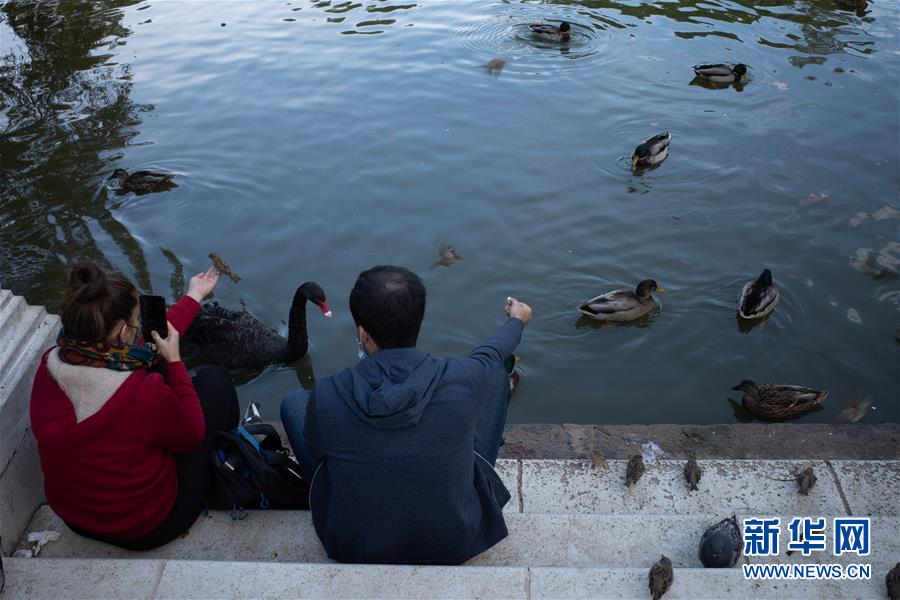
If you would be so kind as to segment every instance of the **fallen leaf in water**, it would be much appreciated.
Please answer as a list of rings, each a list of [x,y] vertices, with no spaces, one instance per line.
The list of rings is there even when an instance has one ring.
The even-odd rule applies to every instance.
[[[883,205],[871,214],[872,218],[877,221],[893,218],[900,219],[900,210],[893,206]]]
[[[856,269],[877,279],[888,276],[897,276],[900,272],[900,242],[890,241],[881,249],[876,252],[873,248],[858,248],[851,257],[851,265]]]
[[[850,322],[857,324],[861,324],[862,320],[860,315],[858,311],[854,308],[849,308],[847,311],[847,317]]]
[[[811,193],[807,195],[806,200],[810,202],[819,202],[827,200],[830,198],[830,194],[821,194]]]
[[[782,91],[790,89],[787,83],[782,82],[778,81],[775,81],[770,84],[770,86]]]
[[[849,220],[849,223],[854,226],[858,226],[869,219],[880,221],[890,219],[896,219],[900,220],[900,211],[895,207],[885,204],[873,212],[859,212]]]

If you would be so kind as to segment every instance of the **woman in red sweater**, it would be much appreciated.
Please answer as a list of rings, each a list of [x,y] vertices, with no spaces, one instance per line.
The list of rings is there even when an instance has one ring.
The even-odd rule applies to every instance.
[[[198,517],[206,501],[211,482],[210,454],[217,432],[235,427],[239,418],[238,398],[228,373],[222,367],[203,367],[192,381],[179,354],[179,341],[199,310],[199,302],[215,288],[220,274],[213,268],[191,278],[188,293],[168,310],[168,333],[165,340],[153,331],[153,345],[141,341],[138,294],[131,282],[120,276],[108,276],[93,264],[79,263],[72,269],[61,315],[63,327],[56,345],[44,355],[34,380],[30,411],[44,475],[46,499],[51,507],[76,533],[132,550],[145,550],[163,545],[186,531]]]

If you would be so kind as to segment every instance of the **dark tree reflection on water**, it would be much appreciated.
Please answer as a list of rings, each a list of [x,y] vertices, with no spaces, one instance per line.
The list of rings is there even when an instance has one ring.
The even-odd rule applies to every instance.
[[[45,303],[55,310],[65,281],[67,263],[80,256],[110,266],[92,231],[103,230],[130,264],[132,276],[140,287],[149,290],[150,280],[146,261],[139,243],[109,211],[106,187],[100,184],[113,168],[121,150],[138,134],[141,113],[154,109],[150,105],[136,105],[128,99],[131,87],[129,65],[110,61],[114,50],[131,32],[121,25],[122,8],[136,2],[9,2],[0,7],[2,33],[0,65],[0,285],[25,295],[32,303]]]
[[[677,2],[620,2],[613,0],[542,0],[547,4],[575,7],[596,29],[636,27],[639,22],[647,22],[654,17],[664,17],[678,23],[700,26],[701,30],[681,31],[674,34],[685,39],[710,35],[747,42],[753,40],[743,39],[735,31],[721,31],[728,24],[751,25],[767,18],[799,25],[802,37],[789,33],[784,41],[759,39],[757,43],[778,48],[793,48],[805,54],[822,55],[840,53],[850,49],[862,53],[872,52],[873,42],[857,40],[850,42],[842,40],[837,36],[859,33],[855,27],[859,22],[859,17],[866,17],[866,0],[762,0],[758,1],[740,0],[721,2],[714,0],[684,0]],[[801,68],[805,64],[802,58],[793,65]],[[813,62],[825,62],[821,59]]]

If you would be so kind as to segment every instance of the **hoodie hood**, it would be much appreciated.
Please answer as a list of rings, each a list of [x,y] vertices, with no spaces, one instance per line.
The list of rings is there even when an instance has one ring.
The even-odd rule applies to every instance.
[[[446,368],[447,361],[413,348],[400,348],[379,351],[368,356],[354,367],[346,370],[334,380],[339,395],[358,417],[377,429],[405,429],[418,423],[425,408],[429,403]]]

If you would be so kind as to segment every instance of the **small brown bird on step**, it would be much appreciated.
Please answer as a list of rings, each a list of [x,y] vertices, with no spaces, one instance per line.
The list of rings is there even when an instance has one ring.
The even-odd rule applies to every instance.
[[[638,481],[645,472],[645,465],[641,455],[637,454],[630,459],[627,464],[625,485],[630,486]]]
[[[649,572],[649,589],[651,594],[652,600],[658,600],[668,591],[672,584],[674,577],[673,567],[670,559],[663,554],[659,561],[652,566]]]
[[[812,468],[808,467],[801,471],[796,475],[796,479],[798,486],[798,493],[802,495],[808,495],[809,490],[813,488],[817,480]]]
[[[685,465],[683,473],[690,491],[695,491],[698,489],[697,484],[701,478],[701,470],[698,464],[694,458],[690,458]]]

